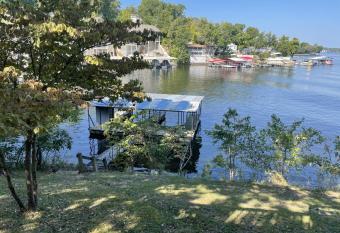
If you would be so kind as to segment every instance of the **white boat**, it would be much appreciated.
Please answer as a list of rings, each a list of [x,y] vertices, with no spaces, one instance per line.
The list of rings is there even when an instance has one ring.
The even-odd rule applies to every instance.
[[[221,65],[222,68],[237,68],[239,67],[235,65],[231,65],[225,64],[227,65]]]
[[[300,63],[300,65],[305,66],[315,66],[316,64],[317,63],[312,60],[306,60],[308,61],[304,61]]]
[[[333,64],[333,59],[325,56],[317,56],[319,57],[314,57],[310,59],[318,64],[331,65]]]
[[[161,64],[160,65],[163,70],[167,70],[171,68],[172,66],[168,60],[163,60]]]

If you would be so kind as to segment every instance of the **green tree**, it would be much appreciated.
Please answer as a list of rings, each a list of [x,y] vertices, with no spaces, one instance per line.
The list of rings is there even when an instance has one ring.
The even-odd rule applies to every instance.
[[[221,58],[227,58],[231,57],[232,53],[232,50],[228,47],[230,46],[225,46],[227,47],[220,47],[216,48],[215,53],[214,51],[214,56]]]
[[[282,36],[278,41],[276,49],[281,53],[282,53],[283,56],[288,56],[289,54],[289,37],[285,36]]]
[[[295,38],[294,37],[291,41],[290,39],[289,46],[289,55],[292,56],[297,53],[300,46],[300,42],[299,39]]]
[[[324,139],[321,135],[320,132],[312,128],[307,128],[303,127],[303,120],[298,121],[294,121],[291,125],[285,125],[278,116],[272,114],[271,120],[268,124],[268,128],[264,131],[267,135],[267,140],[271,146],[271,150],[274,156],[269,160],[271,164],[272,169],[277,171],[281,173],[284,177],[289,169],[290,168],[296,168],[298,169],[312,163],[314,164],[318,163],[320,156],[319,156],[313,152],[313,148],[317,145],[321,145],[324,141]]]
[[[183,18],[184,16],[184,12],[185,8],[184,5],[180,4],[170,4],[160,0],[142,0],[141,3],[138,8],[138,12],[141,17],[146,24],[150,24],[158,27],[163,33],[167,34],[167,30],[173,21],[179,18]]]
[[[163,43],[166,48],[170,51],[170,55],[175,57],[178,59],[178,63],[182,64],[186,64],[190,62],[190,57],[187,48],[187,44],[190,40],[191,34],[190,36],[190,32],[188,29],[189,20],[184,18],[178,18],[170,25],[166,38],[163,39]]]
[[[190,41],[195,43],[209,45],[213,45],[215,44],[214,31],[214,25],[210,23],[207,19],[203,18],[191,18],[193,19],[189,19],[188,25],[191,37]]]
[[[339,156],[340,156],[340,136],[337,136],[335,141],[335,145],[336,155]]]
[[[7,136],[6,138],[0,137],[0,172],[5,176],[7,183],[8,188],[12,196],[18,205],[20,210],[23,211],[27,210],[24,204],[16,191],[15,187],[13,183],[9,169],[7,165],[6,164],[6,155],[11,154],[15,147],[16,138],[10,138],[10,134],[5,135]]]
[[[276,48],[277,46],[277,42],[278,44],[277,38],[274,34],[270,33],[266,33],[265,36],[266,45],[267,47]]]
[[[322,171],[329,173],[332,175],[339,176],[340,174],[340,136],[337,136],[334,142],[334,145],[330,146],[326,144],[324,148],[325,150],[325,154],[322,159],[318,159],[320,160],[315,162],[321,167]]]
[[[229,109],[224,116],[221,124],[216,124],[213,130],[207,132],[213,139],[213,143],[219,143],[219,147],[224,153],[224,155],[219,155],[215,157],[214,162],[217,166],[224,168],[229,171],[229,179],[234,180],[236,172],[236,159],[244,157],[248,155],[249,147],[251,142],[252,136],[256,128],[252,126],[250,122],[250,117],[241,118],[235,109]]]
[[[288,36],[282,36],[279,40],[277,44],[277,45],[276,49],[284,55],[282,56],[292,56],[297,53],[300,46],[300,43],[298,39],[297,38],[293,38],[291,41]]]
[[[36,171],[37,163],[36,144],[38,135],[72,116],[74,111],[83,99],[93,98],[93,96],[107,96],[114,100],[119,97],[135,100],[144,98],[140,82],[134,81],[124,84],[119,78],[136,69],[148,67],[146,63],[140,59],[137,54],[132,58],[120,60],[110,60],[109,55],[87,56],[83,52],[94,47],[109,44],[118,47],[129,42],[140,43],[155,37],[153,33],[147,31],[141,32],[135,32],[130,30],[137,25],[130,22],[121,22],[111,19],[102,12],[105,1],[97,0],[87,0],[75,2],[70,0],[55,0],[37,1],[13,0],[0,3],[0,23],[1,35],[1,49],[7,49],[6,54],[1,59],[2,72],[0,76],[1,98],[0,137],[6,137],[9,130],[25,138],[25,172],[27,180],[27,193],[28,201],[27,210],[35,210],[37,206],[37,182]]]
[[[128,21],[132,20],[131,19],[131,16],[137,14],[137,9],[133,6],[129,6],[131,7],[128,7],[119,11],[118,18],[117,18],[118,20],[123,22]]]
[[[37,141],[37,170],[41,170],[48,167],[49,165],[53,165],[53,161],[55,161],[57,156],[58,157],[59,157],[58,153],[62,150],[67,149],[71,149],[72,147],[72,139],[65,129],[61,129],[60,127],[56,127],[38,136]],[[51,162],[51,164],[48,163]]]
[[[22,136],[24,139],[24,165],[27,182],[27,194],[28,200],[27,209],[32,211],[36,209],[38,199],[37,194],[38,183],[37,178],[37,138],[39,134],[52,128],[64,120],[68,119],[75,110],[73,101],[77,98],[72,98],[73,94],[54,88],[50,88],[44,89],[44,85],[40,82],[32,80],[19,81],[15,68],[11,67],[7,67],[0,74],[0,107],[0,138],[15,137]],[[19,205],[21,210],[23,208]]]
[[[184,137],[183,130],[181,127],[170,128],[162,126],[158,123],[158,118],[142,119],[136,119],[139,117],[135,115],[128,119],[116,118],[105,124],[105,133],[113,146],[117,149],[118,153],[114,159],[113,162],[114,167],[118,169],[123,170],[129,167],[138,166],[155,169],[164,169],[168,160],[173,158],[177,158],[181,160],[181,164],[186,163],[185,159],[186,149],[180,141],[180,139]]]
[[[112,21],[116,20],[119,13],[120,0],[102,0],[100,4],[101,4],[101,12],[103,19],[110,21]]]

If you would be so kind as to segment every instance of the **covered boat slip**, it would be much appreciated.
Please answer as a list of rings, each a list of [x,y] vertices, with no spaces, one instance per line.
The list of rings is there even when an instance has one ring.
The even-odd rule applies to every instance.
[[[105,98],[99,100],[95,100],[90,103],[88,110],[88,122],[90,134],[90,138],[94,138],[103,139],[104,135],[103,134],[103,130],[102,125],[107,122],[111,119],[115,117],[122,116],[128,116],[132,114],[134,107],[132,103],[126,100],[122,99],[117,100],[113,103],[109,98],[105,97]]]
[[[145,100],[144,102],[135,104],[122,99],[112,102],[108,98],[92,101],[88,113],[89,128],[90,132],[90,137],[101,137],[103,133],[102,125],[111,119],[120,116],[128,116],[134,113],[139,113],[139,117],[145,119],[153,117],[158,119],[159,123],[165,126],[184,126],[189,131],[196,131],[200,123],[200,119],[203,97],[204,96],[179,95],[163,94],[147,93],[147,95],[151,100]]]
[[[199,123],[203,98],[202,96],[180,95],[159,94],[149,93],[148,96],[153,100],[149,101],[145,101],[137,104],[136,108],[137,112],[141,112],[142,117],[149,118],[153,116],[160,117],[160,120],[164,120],[162,124],[166,126],[173,126],[180,125],[184,126],[188,130],[195,130],[195,129]]]
[[[183,135],[179,136],[179,143],[185,148],[186,160],[180,162],[180,168],[184,168],[193,155],[193,141],[195,140],[200,128],[200,118],[202,106],[203,96],[177,95],[147,93],[147,95],[150,99],[140,103],[132,103],[122,99],[112,102],[108,98],[92,101],[88,110],[88,119],[90,135],[90,156],[91,158],[112,160],[116,154],[115,148],[106,145],[106,142],[102,125],[113,118],[123,116],[127,117],[132,115],[134,112],[139,117],[134,120],[149,119],[156,119],[159,124],[165,127],[184,126],[185,130]],[[162,129],[157,131],[155,136],[162,136],[167,131]]]

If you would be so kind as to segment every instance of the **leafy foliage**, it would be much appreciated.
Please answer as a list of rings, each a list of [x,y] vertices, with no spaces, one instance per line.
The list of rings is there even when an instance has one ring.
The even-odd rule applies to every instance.
[[[214,129],[207,133],[213,138],[214,143],[219,143],[221,151],[225,153],[217,156],[213,159],[215,165],[229,171],[230,180],[235,175],[236,167],[235,160],[242,162],[248,166],[259,171],[268,172],[272,174],[279,173],[283,178],[290,169],[301,169],[307,166],[317,166],[323,171],[335,175],[340,175],[339,157],[340,141],[338,136],[335,142],[335,149],[330,149],[325,144],[326,154],[320,152],[325,142],[325,139],[320,132],[312,128],[305,128],[303,125],[304,120],[295,121],[287,126],[277,115],[272,115],[271,120],[266,128],[258,131],[250,123],[250,117],[240,118],[236,110],[231,109],[225,114],[221,125],[215,125]]]
[[[111,60],[108,55],[86,56],[85,51],[94,47],[104,45],[111,45],[117,48],[128,42],[142,43],[155,37],[154,33],[148,31],[138,32],[131,30],[138,25],[131,22],[123,22],[116,20],[117,14],[118,1],[104,0],[86,0],[82,1],[60,0],[33,1],[20,0],[0,1],[0,47],[1,51],[0,62],[0,138],[21,136],[25,138],[25,167],[27,179],[28,210],[35,210],[37,205],[37,179],[36,175],[37,161],[37,137],[43,133],[50,130],[60,123],[74,116],[83,100],[99,96],[107,96],[114,100],[121,97],[136,101],[143,100],[144,96],[140,82],[133,80],[123,85],[120,78],[136,69],[146,68],[147,64],[136,54],[131,58],[125,58],[121,60]]]
[[[236,165],[235,161],[237,157],[241,157],[246,156],[247,151],[251,141],[252,134],[256,129],[251,125],[250,121],[250,117],[241,118],[235,109],[229,109],[223,118],[221,125],[216,124],[213,130],[207,132],[212,137],[214,143],[219,143],[219,148],[223,151],[225,156],[221,155],[215,156],[214,162],[217,166],[225,168],[229,171],[229,179],[232,180],[234,179],[236,170]]]
[[[52,168],[57,170],[56,165],[60,164],[61,159],[60,154],[61,151],[67,149],[71,149],[72,145],[72,139],[66,130],[56,127],[51,130],[40,135],[37,139],[37,157],[38,169],[40,170]]]
[[[140,119],[136,120],[136,116],[131,117],[133,118],[128,119],[114,118],[104,126],[105,130],[105,133],[114,146],[119,151],[113,162],[114,166],[120,170],[123,170],[129,167],[138,166],[142,166],[147,168],[160,169],[164,169],[168,161],[173,158],[176,158],[184,160],[185,150],[186,148],[180,142],[184,130],[180,127],[169,128],[159,125],[156,118],[146,119]]]
[[[315,145],[319,145],[323,143],[325,139],[321,136],[320,132],[312,128],[305,128],[302,126],[303,120],[298,121],[294,121],[291,125],[285,125],[278,116],[272,114],[271,122],[268,123],[268,128],[266,129],[266,133],[269,141],[272,146],[271,150],[274,152],[273,168],[278,171],[283,175],[285,175],[287,171],[288,167],[297,168],[301,168],[301,167],[311,163],[316,163],[319,158],[319,156],[313,153],[312,149]]]

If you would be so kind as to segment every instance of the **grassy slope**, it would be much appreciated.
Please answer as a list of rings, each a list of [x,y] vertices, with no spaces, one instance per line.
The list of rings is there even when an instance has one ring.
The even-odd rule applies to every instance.
[[[57,174],[40,174],[40,212],[28,214],[23,216],[16,212],[16,206],[8,195],[4,178],[0,176],[0,232],[131,232],[267,232],[340,232],[340,192],[331,192],[309,191],[292,187],[273,187],[257,184],[231,183],[197,180],[188,180],[178,177],[150,176],[115,173],[103,173],[80,175],[73,173],[61,173]],[[15,182],[23,184],[23,179],[16,177]]]

